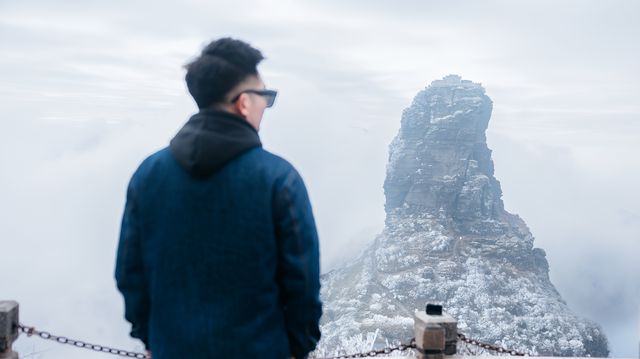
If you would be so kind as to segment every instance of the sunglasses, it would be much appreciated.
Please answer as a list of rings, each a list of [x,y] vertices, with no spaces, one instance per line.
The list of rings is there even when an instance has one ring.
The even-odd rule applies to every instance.
[[[267,108],[272,107],[275,101],[275,99],[277,95],[277,91],[275,90],[270,90],[266,89],[262,90],[258,90],[248,89],[250,90],[245,90],[241,92],[237,95],[230,101],[233,103],[235,103],[243,93],[248,93],[255,94],[261,96],[265,98],[267,102]]]

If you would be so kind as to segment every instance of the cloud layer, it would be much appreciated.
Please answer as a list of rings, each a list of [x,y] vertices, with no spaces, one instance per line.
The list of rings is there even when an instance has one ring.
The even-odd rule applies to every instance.
[[[1,297],[20,300],[22,321],[66,335],[134,349],[138,344],[127,337],[128,327],[122,318],[122,305],[111,276],[126,182],[138,163],[148,154],[164,146],[195,108],[184,87],[182,66],[210,39],[229,35],[248,40],[268,56],[260,69],[268,86],[281,90],[276,106],[266,114],[261,135],[266,147],[292,161],[303,174],[311,195],[321,235],[323,270],[329,270],[355,254],[381,230],[384,218],[382,184],[384,179],[388,145],[398,129],[401,111],[423,86],[452,72],[484,85],[495,106],[488,134],[507,208],[523,217],[536,237],[536,245],[547,250],[553,281],[574,310],[602,324],[611,341],[614,356],[637,355],[640,285],[637,255],[640,251],[640,168],[639,149],[640,119],[638,54],[640,4],[634,1],[536,1],[516,3],[504,1],[405,2],[369,1],[247,1],[240,10],[233,3],[121,1],[107,2],[0,2],[0,168],[0,245],[12,254],[0,263]],[[17,348],[37,358],[88,358],[90,354],[22,337]]]

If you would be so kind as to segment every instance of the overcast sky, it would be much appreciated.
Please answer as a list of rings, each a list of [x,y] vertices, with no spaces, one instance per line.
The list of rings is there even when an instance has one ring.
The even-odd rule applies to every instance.
[[[495,106],[487,135],[508,210],[521,215],[548,256],[553,282],[574,311],[603,325],[615,356],[637,357],[640,327],[640,140],[640,1],[598,1],[286,1],[248,0],[241,3],[201,1],[162,2],[154,1],[0,1],[0,298],[20,301],[22,322],[60,334],[131,349],[142,348],[128,337],[128,325],[122,318],[122,301],[113,281],[113,265],[126,185],[132,172],[145,156],[163,147],[196,109],[185,88],[182,67],[210,40],[228,35],[249,41],[267,56],[260,68],[267,86],[280,90],[275,107],[266,112],[261,135],[266,148],[290,160],[301,172],[309,189],[321,236],[322,270],[328,271],[354,256],[383,229],[383,185],[389,143],[399,129],[401,113],[417,92],[436,79],[453,73],[484,85]],[[105,356],[22,337],[16,347],[33,358],[100,358]]]

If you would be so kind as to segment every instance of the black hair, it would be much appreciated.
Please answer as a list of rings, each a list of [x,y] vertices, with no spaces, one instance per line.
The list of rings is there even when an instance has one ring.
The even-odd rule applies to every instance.
[[[188,89],[200,109],[205,108],[218,103],[222,103],[228,92],[251,75],[257,76],[257,64],[264,59],[260,51],[242,41],[230,38],[222,38],[209,43],[202,51],[200,56],[186,65],[187,72],[185,78]]]

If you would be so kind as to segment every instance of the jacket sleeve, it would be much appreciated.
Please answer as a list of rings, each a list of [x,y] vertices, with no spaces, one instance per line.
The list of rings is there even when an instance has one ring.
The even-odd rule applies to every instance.
[[[116,261],[115,276],[118,288],[123,296],[125,304],[125,319],[132,324],[130,335],[143,341],[147,349],[149,349],[148,336],[148,324],[150,303],[149,296],[145,279],[141,248],[139,208],[132,179],[127,192],[127,198],[122,222]]]
[[[296,358],[305,358],[315,347],[320,337],[319,321],[322,313],[322,309],[319,294],[320,289],[319,266],[319,243],[314,219],[306,188],[300,176],[294,169],[285,178],[277,184],[274,196],[274,220],[278,249],[278,263],[277,278],[281,296],[287,332],[291,354]]]

